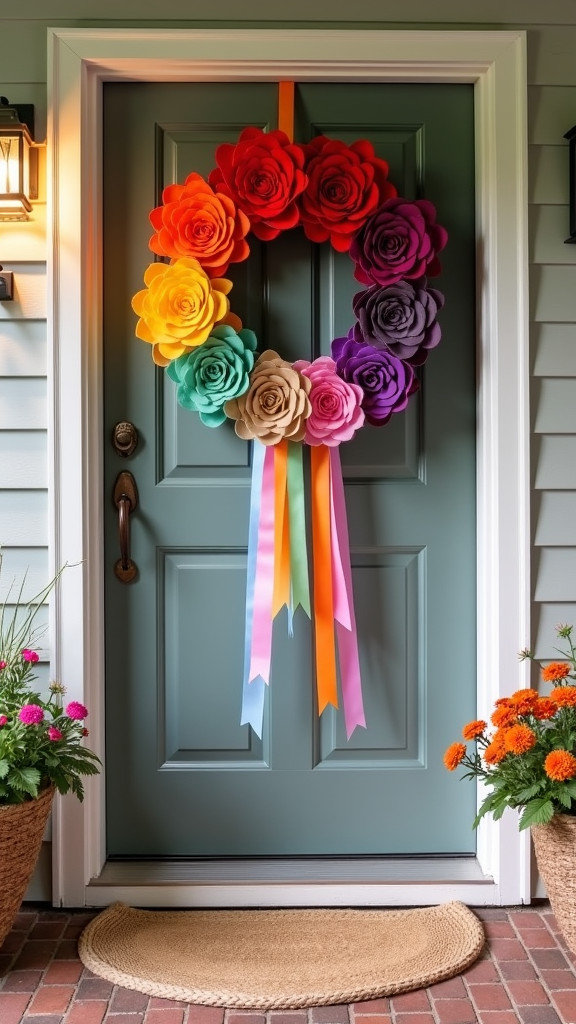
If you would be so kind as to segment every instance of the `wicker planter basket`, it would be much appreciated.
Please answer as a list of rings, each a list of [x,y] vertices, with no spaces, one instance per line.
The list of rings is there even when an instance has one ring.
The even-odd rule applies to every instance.
[[[37,861],[54,793],[54,786],[44,790],[37,799],[16,805],[0,805],[0,945],[9,932],[22,901]]]
[[[539,872],[546,887],[548,897],[559,926],[572,952],[576,953],[576,817],[557,813],[550,822],[544,825],[532,826],[531,831]]]

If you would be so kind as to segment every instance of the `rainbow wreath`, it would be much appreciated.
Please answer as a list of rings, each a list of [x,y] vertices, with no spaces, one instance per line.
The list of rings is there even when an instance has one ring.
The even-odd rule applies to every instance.
[[[262,736],[264,694],[270,675],[273,618],[286,604],[291,634],[293,612],[299,605],[311,616],[306,539],[302,444],[310,446],[313,598],[318,714],[329,704],[338,707],[336,652],[337,647],[347,737],[364,719],[343,484],[338,449],[366,423],[381,426],[403,411],[420,384],[415,372],[442,337],[437,315],[445,299],[426,280],[440,272],[438,254],[447,242],[447,231],[436,223],[436,210],[430,201],[402,199],[388,179],[388,166],[366,139],[347,144],[321,135],[303,146],[293,142],[286,131],[246,127],[235,144],[221,144],[216,151],[216,166],[205,181],[197,172],[163,190],[162,204],[151,212],[150,250],[167,261],[151,263],[144,275],[145,286],[131,301],[138,318],[135,335],[152,346],[152,358],[176,384],[177,401],[211,428],[233,420],[237,436],[254,443],[247,582],[243,701],[241,720]],[[290,363],[272,349],[257,354],[257,338],[230,309],[231,282],[225,275],[230,265],[249,258],[248,234],[266,242],[299,225],[313,243],[329,243],[337,252],[348,253],[354,264],[354,277],[363,287],[353,298],[354,323],[346,337],[333,339],[330,356]]]

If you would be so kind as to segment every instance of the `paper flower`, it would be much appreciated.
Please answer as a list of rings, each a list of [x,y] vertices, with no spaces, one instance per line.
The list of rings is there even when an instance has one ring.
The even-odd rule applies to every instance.
[[[132,299],[132,307],[139,317],[135,334],[142,340],[151,343],[153,360],[158,365],[166,367],[169,362],[195,347],[204,343],[215,324],[223,320],[229,312],[229,302],[227,295],[233,285],[228,279],[210,278],[196,259],[180,258],[172,264],[156,263],[149,265],[143,278],[147,288],[138,292]]]
[[[217,168],[210,173],[209,182],[217,192],[229,196],[248,217],[254,234],[263,241],[269,241],[278,236],[280,232],[293,227],[298,223],[299,215],[296,198],[307,186],[307,177],[303,170],[304,156],[302,147],[291,143],[284,131],[276,130],[264,134],[261,128],[249,127],[244,129],[235,145],[227,143],[220,145],[216,151]]]
[[[436,223],[436,211],[432,203],[426,200],[417,200],[413,202],[398,197],[386,200],[362,227],[351,243],[350,256],[357,263],[354,275],[362,284],[392,285],[402,278],[416,279],[427,274],[433,276],[440,272],[440,264],[436,254],[446,245],[447,231]]]
[[[437,313],[444,303],[444,297],[438,290],[426,288],[426,279],[412,283],[404,280],[385,287],[374,285],[356,294],[353,301],[353,307],[357,320],[353,335],[355,341],[368,343],[377,348],[385,347],[399,358],[415,365],[423,365],[429,350],[439,343],[441,336],[441,329],[436,319]]]
[[[284,360],[274,350],[266,350],[258,359],[252,372],[249,390],[243,395],[226,403],[224,409],[227,416],[236,421],[235,428],[237,435],[245,440],[258,439],[265,445],[273,445],[284,439],[301,442],[305,436],[306,420],[311,411],[309,396],[311,381],[292,367],[290,363]]]
[[[306,421],[305,443],[314,446],[322,444],[333,447],[351,439],[364,422],[365,415],[361,407],[363,392],[359,386],[346,381],[337,375],[335,361],[326,355],[313,361],[299,360],[293,364],[293,368],[309,378],[312,386],[309,396],[311,405],[310,415]]]
[[[198,412],[201,420],[206,426],[217,427],[227,419],[223,407],[226,402],[241,395],[248,389],[250,381],[249,377],[254,365],[257,341],[254,333],[246,328],[237,332],[227,325],[215,326],[203,345],[173,361],[166,370],[169,377],[177,383],[177,400],[185,408]]]
[[[379,350],[368,344],[355,342],[350,335],[346,338],[335,339],[332,344],[332,354],[335,361],[338,374],[345,380],[360,386],[363,392],[362,406],[367,421],[373,425],[380,426],[388,422],[392,414],[400,412],[406,408],[410,395],[418,389],[418,383],[411,366],[384,349]]]
[[[197,259],[210,277],[220,277],[227,272],[229,264],[245,260],[249,254],[249,247],[244,238],[250,228],[249,220],[227,195],[215,193],[208,183],[197,173],[193,172],[186,179],[184,185],[173,184],[163,189],[162,204],[150,213],[150,220],[156,232],[149,241],[150,249],[159,255],[173,259],[188,257]]]
[[[388,181],[388,163],[376,156],[373,145],[367,140],[359,140],[349,146],[341,141],[319,136],[304,146],[305,170],[309,179],[307,187],[300,197],[301,221],[305,234],[311,241],[319,243],[329,241],[335,250],[343,252],[348,251],[353,235],[384,200],[397,195],[395,187]]]

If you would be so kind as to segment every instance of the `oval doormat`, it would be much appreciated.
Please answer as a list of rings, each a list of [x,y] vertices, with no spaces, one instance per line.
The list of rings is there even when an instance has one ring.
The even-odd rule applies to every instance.
[[[453,902],[435,907],[404,910],[252,910],[144,911],[116,903],[96,917],[84,930],[78,943],[81,961],[96,974],[119,985],[157,996],[208,1005],[268,1009],[283,1009],[354,1002],[401,993],[433,984],[461,972],[479,956],[485,940],[481,922],[463,903]]]

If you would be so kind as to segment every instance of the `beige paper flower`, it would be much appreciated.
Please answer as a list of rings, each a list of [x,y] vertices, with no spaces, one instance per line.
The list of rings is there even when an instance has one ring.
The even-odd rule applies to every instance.
[[[245,440],[257,439],[265,445],[273,445],[284,439],[296,442],[304,440],[306,421],[311,411],[311,404],[308,396],[311,388],[311,381],[293,368],[291,364],[283,359],[274,350],[265,350],[258,359],[252,372],[249,390],[245,394],[227,402],[224,408],[227,416],[236,421],[235,430],[238,436]]]

